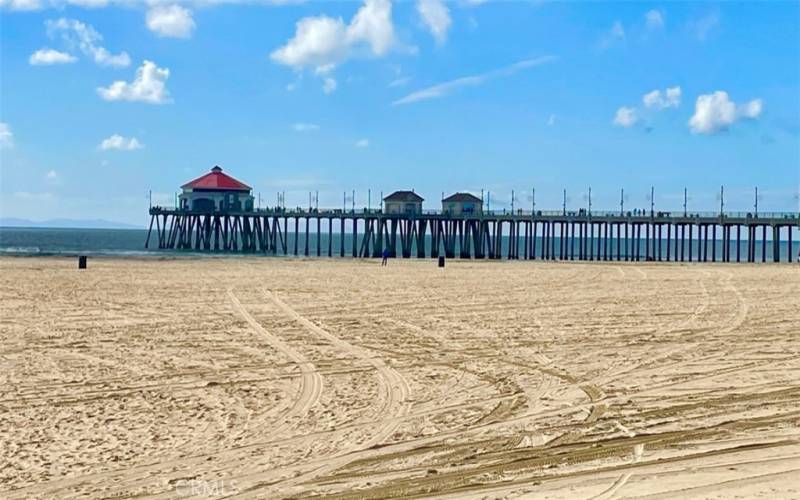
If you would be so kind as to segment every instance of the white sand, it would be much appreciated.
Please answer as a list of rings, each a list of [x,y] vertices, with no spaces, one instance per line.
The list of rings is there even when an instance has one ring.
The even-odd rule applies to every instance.
[[[800,498],[800,265],[677,265],[505,262],[451,262],[442,270],[431,260],[392,261],[386,269],[376,261],[310,261],[251,258],[144,260],[89,259],[89,270],[79,272],[72,258],[0,258],[0,498],[210,497],[262,498],[325,495],[359,498],[442,496],[481,498],[735,498]]]

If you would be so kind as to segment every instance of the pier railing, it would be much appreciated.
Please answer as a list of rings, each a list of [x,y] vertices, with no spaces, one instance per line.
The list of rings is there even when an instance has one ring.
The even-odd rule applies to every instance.
[[[354,209],[326,208],[309,208],[297,207],[293,208],[275,207],[256,208],[249,211],[237,211],[233,210],[212,212],[170,207],[153,206],[150,210],[150,214],[179,214],[258,215],[296,217],[357,217],[372,216],[405,218],[438,217],[457,219],[477,219],[501,217],[511,219],[561,218],[568,219],[625,219],[642,221],[653,220],[663,221],[692,219],[721,220],[735,219],[739,220],[786,221],[800,220],[800,212],[733,212],[693,211],[689,212],[679,211],[663,211],[627,210],[623,212],[616,210],[538,210],[534,211],[521,209],[498,209],[456,214],[449,211],[426,209],[421,211],[396,213],[386,212],[379,208],[358,208]]]

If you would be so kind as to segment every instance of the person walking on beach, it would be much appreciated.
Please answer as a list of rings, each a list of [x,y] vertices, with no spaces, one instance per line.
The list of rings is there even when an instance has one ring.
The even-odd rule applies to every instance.
[[[381,266],[385,266],[387,265],[387,261],[389,254],[388,248],[384,248],[382,252],[382,261]]]

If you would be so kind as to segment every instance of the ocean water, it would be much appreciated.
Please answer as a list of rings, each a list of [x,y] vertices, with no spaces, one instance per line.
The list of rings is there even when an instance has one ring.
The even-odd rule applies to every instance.
[[[101,254],[116,255],[125,255],[148,254],[152,253],[144,249],[144,243],[147,236],[147,230],[110,229],[34,228],[0,227],[0,254],[27,255],[75,255],[80,254],[97,255]]]
[[[129,229],[73,229],[0,227],[0,255],[62,255],[67,256],[84,255],[135,256],[159,255],[163,256],[224,254],[234,256],[243,254],[234,252],[221,252],[145,249],[144,245],[147,235],[147,230]],[[308,242],[308,257],[317,257],[317,235],[311,232]],[[341,237],[337,232],[330,237],[333,256],[339,256]],[[322,234],[319,243],[321,257],[327,257],[329,235]],[[306,242],[302,230],[297,242],[298,257],[305,257]],[[352,256],[352,234],[344,234],[345,257]],[[781,261],[788,261],[789,241],[782,241],[779,247]],[[295,237],[290,231],[287,245],[288,255],[294,256]],[[792,244],[792,260],[796,261],[800,250],[800,241],[795,240]],[[510,239],[504,237],[502,244],[502,256],[507,256]],[[772,260],[772,242],[767,240],[766,251],[767,262]],[[722,242],[718,239],[716,246],[717,260],[722,260]],[[742,260],[746,259],[747,242],[743,240],[740,250]],[[693,259],[697,259],[699,248],[696,238],[692,246]],[[759,239],[756,246],[757,261],[761,260],[762,245]],[[640,256],[644,259],[646,243],[640,240]],[[536,250],[538,259],[542,246],[541,238],[537,238]],[[426,238],[426,255],[430,256],[431,240]],[[616,253],[616,239],[608,248],[611,253]],[[731,246],[731,256],[735,260],[736,253],[735,242]],[[666,242],[662,246],[662,258],[666,261]],[[626,244],[623,238],[621,254],[624,260]],[[525,255],[521,237],[519,256]],[[560,242],[556,237],[555,245],[557,256]],[[688,259],[688,248],[684,248],[684,255]],[[708,259],[711,260],[711,248],[709,244]],[[578,251],[576,243],[574,254],[577,259]],[[156,244],[151,237],[151,246]],[[414,248],[411,255],[417,255]],[[596,241],[593,246],[596,253]],[[674,254],[674,242],[671,250]]]

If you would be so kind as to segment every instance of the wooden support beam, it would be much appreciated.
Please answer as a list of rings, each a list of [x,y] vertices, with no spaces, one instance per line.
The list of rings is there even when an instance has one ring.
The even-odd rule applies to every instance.
[[[780,238],[780,225],[772,225],[773,233],[773,262],[780,262],[780,254],[779,250]]]
[[[716,257],[717,253],[716,249],[717,237],[717,225],[713,223],[712,228],[712,248],[711,252],[712,256],[712,262],[716,262]]]
[[[358,229],[358,219],[354,216],[352,219],[352,225],[353,229],[352,234],[352,257],[355,258],[358,256],[357,251]]]
[[[345,253],[345,216],[340,219],[340,234],[339,238],[340,246],[340,257],[344,257]]]
[[[154,221],[155,215],[151,215],[151,219],[149,225],[147,236],[145,243],[144,248],[147,249],[149,245],[150,237]]]
[[[736,231],[737,235],[736,240],[736,262],[738,263],[740,262],[741,244],[741,225],[737,223],[736,227]]]
[[[304,218],[305,222],[304,227],[305,238],[304,239],[304,256],[309,256],[309,248],[310,218],[306,216]]]

